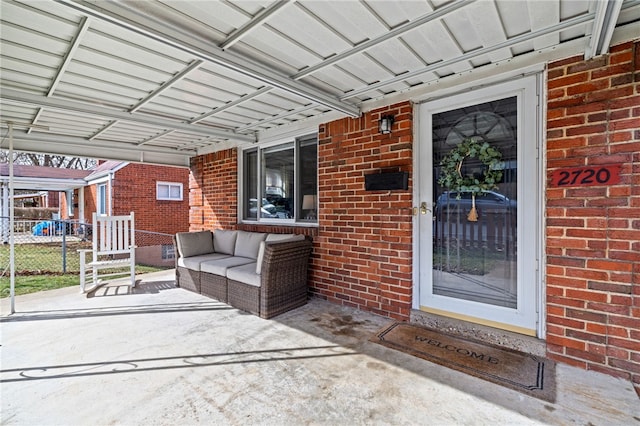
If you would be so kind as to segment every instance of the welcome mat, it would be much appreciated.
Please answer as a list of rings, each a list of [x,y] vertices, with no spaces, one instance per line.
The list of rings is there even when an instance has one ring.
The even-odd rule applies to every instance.
[[[550,402],[555,402],[555,362],[548,359],[509,349],[483,343],[479,341],[445,334],[436,330],[405,323],[396,322],[378,332],[371,341],[486,380]]]

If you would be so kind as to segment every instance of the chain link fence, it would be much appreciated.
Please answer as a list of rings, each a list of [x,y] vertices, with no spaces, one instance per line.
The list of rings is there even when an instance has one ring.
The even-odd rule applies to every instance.
[[[80,273],[79,249],[91,249],[91,224],[83,223],[78,221],[58,220],[28,219],[21,218],[14,221],[15,270],[17,276],[32,275],[52,275]],[[161,268],[171,268],[175,266],[175,254],[173,242],[173,235],[140,230],[136,230],[136,264]],[[10,273],[10,224],[9,217],[0,217],[0,277],[7,277]]]

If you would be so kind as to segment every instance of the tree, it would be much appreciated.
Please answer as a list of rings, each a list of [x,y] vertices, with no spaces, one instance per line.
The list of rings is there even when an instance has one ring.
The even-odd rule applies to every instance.
[[[42,166],[60,168],[75,169],[86,170],[96,165],[96,160],[88,158],[78,157],[72,157],[57,155],[32,153],[18,152],[14,152],[14,164],[29,165]],[[0,150],[0,163],[9,163],[9,152],[5,150]]]

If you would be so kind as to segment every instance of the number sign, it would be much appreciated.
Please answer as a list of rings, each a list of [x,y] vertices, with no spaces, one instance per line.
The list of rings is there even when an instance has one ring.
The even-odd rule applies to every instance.
[[[595,186],[606,186],[620,183],[620,174],[621,164],[610,164],[608,165],[603,165],[582,167],[564,168],[556,170],[552,173],[550,186],[555,187]]]

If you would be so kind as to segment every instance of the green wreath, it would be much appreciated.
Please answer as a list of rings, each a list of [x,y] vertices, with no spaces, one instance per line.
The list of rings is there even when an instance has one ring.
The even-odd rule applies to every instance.
[[[440,164],[442,168],[440,177],[437,182],[449,190],[453,190],[457,192],[457,199],[461,199],[461,192],[471,192],[472,196],[472,209],[467,218],[471,221],[477,221],[477,213],[475,207],[475,196],[479,193],[497,188],[497,184],[502,177],[502,171],[504,166],[501,160],[502,156],[501,152],[492,146],[487,142],[481,142],[470,139],[466,139],[448,153],[442,160]],[[477,158],[486,166],[484,170],[481,178],[470,175],[463,176],[462,171],[462,165],[466,158]]]

